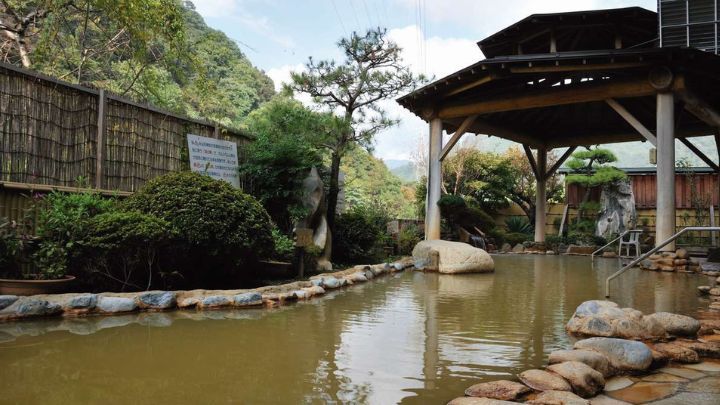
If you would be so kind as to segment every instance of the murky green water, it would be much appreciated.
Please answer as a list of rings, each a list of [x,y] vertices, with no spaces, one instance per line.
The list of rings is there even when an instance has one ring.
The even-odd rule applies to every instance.
[[[115,403],[151,404],[181,403],[299,404],[304,403],[443,404],[473,383],[507,376],[531,367],[541,366],[549,351],[569,345],[563,325],[581,301],[602,298],[604,278],[619,267],[616,260],[600,260],[593,271],[588,257],[498,256],[495,274],[445,276],[434,274],[411,273],[389,276],[303,303],[272,310],[196,312],[192,311],[0,324],[0,403],[44,404]],[[614,284],[614,301],[648,312],[664,310],[692,314],[703,305],[695,295],[696,286],[708,281],[701,276],[643,272],[633,269]]]

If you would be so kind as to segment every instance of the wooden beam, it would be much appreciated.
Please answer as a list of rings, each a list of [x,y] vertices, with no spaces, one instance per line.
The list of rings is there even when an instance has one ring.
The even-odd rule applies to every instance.
[[[520,92],[509,91],[506,96],[491,98],[485,100],[462,104],[446,106],[439,109],[439,118],[457,118],[475,114],[483,114],[573,104],[604,100],[609,98],[626,97],[635,97],[655,95],[657,91],[644,78],[624,81],[602,80],[581,83],[577,85],[559,86],[551,89],[531,90]],[[684,88],[684,82],[679,75],[672,86],[677,90]]]
[[[0,189],[5,189],[29,191],[40,192],[50,192],[55,191],[71,193],[97,193],[108,196],[112,196],[125,197],[133,195],[133,192],[113,190],[108,190],[92,188],[61,186],[29,183],[13,182],[8,182],[2,181],[0,184]]]
[[[454,146],[467,131],[468,129],[478,117],[477,115],[473,115],[466,118],[458,128],[448,142],[442,149],[439,160],[442,162],[452,149]]]
[[[98,95],[97,118],[96,150],[95,189],[102,189],[103,185],[104,172],[103,168],[104,158],[104,148],[105,140],[104,140],[106,129],[106,97],[104,89],[100,89]]]
[[[720,167],[715,163],[706,155],[700,150],[691,142],[688,139],[680,137],[681,138],[676,138],[682,143],[704,162],[716,172],[720,173]]]
[[[530,164],[531,168],[536,179],[537,181],[539,178],[539,174],[537,164],[531,150],[529,146],[525,144],[522,144],[523,148]]]
[[[625,63],[603,64],[575,65],[559,65],[543,66],[521,67],[514,67],[510,68],[510,73],[539,73],[562,72],[589,71],[608,71],[632,68],[648,66],[650,65],[645,62],[627,62]]]
[[[554,138],[550,138],[551,134],[547,134],[548,140],[546,143],[548,148],[558,148],[574,146],[583,146],[601,144],[641,141],[645,139],[634,130],[631,131],[590,131],[576,135],[564,135]],[[700,128],[695,127],[693,128],[681,128],[676,131],[676,137],[695,137],[713,135],[706,127]],[[546,135],[544,132],[537,135],[541,138]]]
[[[685,109],[710,126],[720,128],[720,112],[689,91],[680,92],[680,97],[685,104]]]
[[[461,93],[474,88],[480,86],[493,80],[492,74],[482,78],[455,89],[444,94],[442,97],[445,98]]]
[[[501,137],[505,139],[511,140],[519,143],[528,145],[536,148],[544,146],[544,141],[539,138],[514,129],[500,126],[493,124],[478,118],[472,126],[471,132],[478,134],[482,134]]]
[[[622,118],[636,130],[645,138],[655,146],[657,146],[657,140],[654,134],[649,130],[637,119],[624,107],[614,99],[605,99],[606,103],[618,113]]]
[[[546,179],[552,176],[557,170],[567,159],[572,153],[576,150],[577,146],[573,146],[569,148],[566,151],[556,162],[547,172],[545,176]]]

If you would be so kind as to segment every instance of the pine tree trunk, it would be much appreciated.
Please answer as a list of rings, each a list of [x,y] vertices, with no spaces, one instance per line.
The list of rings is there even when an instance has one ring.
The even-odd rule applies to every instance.
[[[331,165],[329,189],[327,199],[327,221],[331,234],[333,234],[335,229],[334,227],[337,208],[337,204],[339,192],[339,184],[340,164],[341,158],[338,152],[334,151],[331,157]]]

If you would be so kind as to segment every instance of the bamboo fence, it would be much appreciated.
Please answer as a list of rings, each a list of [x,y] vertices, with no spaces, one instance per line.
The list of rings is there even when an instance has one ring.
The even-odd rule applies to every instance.
[[[223,128],[211,122],[185,117],[98,90],[63,82],[53,78],[6,64],[0,64],[0,183],[7,188],[10,184],[22,186],[85,187],[125,193],[137,191],[146,181],[162,174],[187,168],[187,133],[233,141],[238,144],[238,155],[242,161],[244,146],[252,140],[248,135]]]

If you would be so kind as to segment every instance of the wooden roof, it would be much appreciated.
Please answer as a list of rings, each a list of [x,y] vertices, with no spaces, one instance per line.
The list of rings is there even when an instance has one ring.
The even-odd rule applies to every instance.
[[[690,89],[707,104],[720,107],[720,56],[689,48],[651,48],[565,52],[525,55],[500,56],[483,60],[423,87],[396,100],[403,106],[426,121],[434,117],[440,117],[448,133],[456,130],[467,117],[477,116],[466,132],[493,135],[536,147],[544,146],[548,148],[644,140],[640,134],[606,103],[607,99],[615,99],[651,131],[655,128],[655,96],[658,91],[648,78],[660,69],[671,70],[674,79],[669,89],[682,95]],[[714,128],[682,108],[678,108],[676,122],[678,137],[714,134]]]
[[[486,58],[517,54],[519,46],[524,54],[543,53],[548,51],[547,45],[551,35],[556,39],[558,51],[567,51],[609,49],[615,48],[614,44],[616,37],[622,44],[622,48],[643,46],[648,47],[653,46],[658,37],[658,24],[657,13],[640,7],[621,8],[545,14],[533,14],[482,40],[477,43]]]

